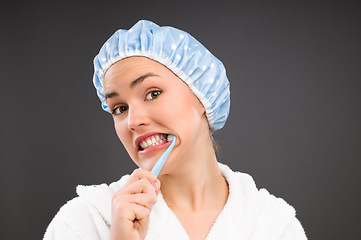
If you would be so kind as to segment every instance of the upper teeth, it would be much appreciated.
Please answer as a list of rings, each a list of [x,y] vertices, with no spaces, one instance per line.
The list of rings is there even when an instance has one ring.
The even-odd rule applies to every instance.
[[[167,141],[167,135],[165,134],[156,134],[142,140],[139,145],[142,149],[146,149],[146,148],[161,144],[162,143],[165,141]]]

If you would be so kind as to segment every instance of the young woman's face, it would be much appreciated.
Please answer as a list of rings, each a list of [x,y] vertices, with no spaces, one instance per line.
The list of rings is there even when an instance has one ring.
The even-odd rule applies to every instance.
[[[188,86],[172,72],[164,66],[154,61],[144,57],[131,57],[122,60],[112,65],[105,74],[104,81],[104,94],[106,97],[109,108],[112,113],[117,134],[130,156],[137,165],[143,169],[147,170],[151,170],[155,163],[170,144],[171,143],[161,139],[170,134],[177,136],[176,144],[161,173],[165,173],[177,168],[179,165],[176,160],[187,158],[189,154],[195,153],[199,150],[200,144],[204,139],[204,129],[208,129],[208,126],[203,105],[198,100]]]

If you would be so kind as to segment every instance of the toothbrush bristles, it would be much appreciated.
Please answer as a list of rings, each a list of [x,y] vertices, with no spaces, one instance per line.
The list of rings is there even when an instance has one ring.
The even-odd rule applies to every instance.
[[[169,134],[167,137],[167,141],[170,142],[174,141],[173,140],[173,135]]]

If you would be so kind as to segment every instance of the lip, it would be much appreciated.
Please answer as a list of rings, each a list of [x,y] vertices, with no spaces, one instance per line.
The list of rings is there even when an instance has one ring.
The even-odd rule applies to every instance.
[[[138,154],[141,155],[149,154],[150,153],[155,152],[162,149],[167,148],[171,145],[171,142],[167,142],[162,144],[146,148],[146,149],[138,151]]]
[[[135,146],[138,150],[140,142],[148,137],[149,137],[156,134],[165,134],[167,133],[153,132],[149,132],[149,133],[142,135],[137,138],[136,138],[135,142]]]

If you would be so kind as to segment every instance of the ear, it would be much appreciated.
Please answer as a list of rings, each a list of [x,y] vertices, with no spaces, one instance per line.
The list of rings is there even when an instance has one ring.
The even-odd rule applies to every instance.
[[[201,105],[202,113],[205,114],[206,113],[205,108],[202,103]]]
[[[199,99],[198,100],[199,106],[198,111],[200,115],[202,115],[206,116],[206,113],[205,108],[202,103],[201,103]]]

